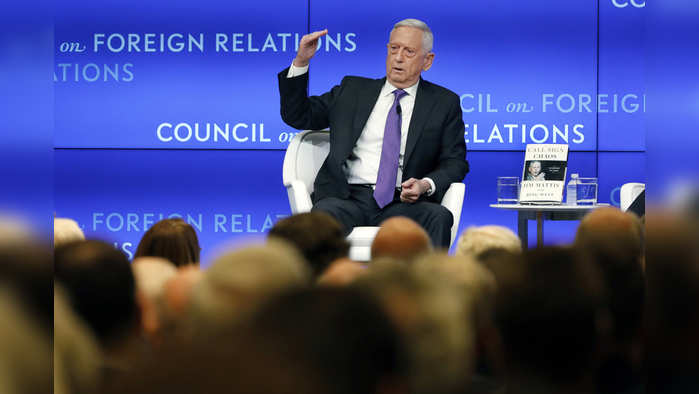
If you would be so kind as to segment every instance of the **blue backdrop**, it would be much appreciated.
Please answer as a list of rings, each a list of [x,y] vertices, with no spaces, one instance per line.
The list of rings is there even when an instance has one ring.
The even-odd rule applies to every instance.
[[[515,229],[515,215],[487,208],[495,199],[495,177],[521,174],[526,143],[570,143],[569,171],[600,178],[599,200],[618,205],[618,186],[629,181],[645,182],[645,101],[642,35],[642,7],[625,6],[621,0],[470,1],[463,4],[439,0],[427,6],[419,1],[384,2],[358,1],[346,4],[305,0],[240,2],[209,1],[170,1],[166,2],[106,1],[97,5],[83,1],[66,4],[56,17],[54,78],[55,94],[55,214],[77,219],[89,237],[106,238],[131,254],[145,230],[161,217],[182,216],[198,229],[205,262],[222,242],[242,242],[261,237],[278,218],[290,214],[281,178],[282,159],[293,130],[280,120],[276,74],[292,62],[300,36],[310,31],[329,28],[310,67],[310,93],[322,94],[348,74],[378,77],[384,76],[386,45],[392,24],[408,16],[423,19],[432,27],[435,37],[435,64],[422,77],[450,88],[461,96],[471,173],[466,177],[466,196],[461,225],[501,224]],[[547,223],[547,243],[571,241],[576,223]]]

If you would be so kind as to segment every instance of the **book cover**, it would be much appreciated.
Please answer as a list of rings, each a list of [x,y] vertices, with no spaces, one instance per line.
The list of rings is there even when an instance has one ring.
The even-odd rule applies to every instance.
[[[519,199],[520,203],[561,204],[563,197],[563,191],[565,187],[568,153],[568,144],[528,144],[526,148],[521,187]]]

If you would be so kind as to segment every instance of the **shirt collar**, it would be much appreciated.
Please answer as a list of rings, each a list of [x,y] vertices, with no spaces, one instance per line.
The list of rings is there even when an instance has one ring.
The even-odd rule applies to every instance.
[[[393,85],[387,79],[381,91],[381,96],[387,96],[393,93],[394,90],[399,89]],[[420,82],[419,78],[418,81],[413,85],[409,87],[403,89],[406,93],[414,98],[416,95],[417,89]]]

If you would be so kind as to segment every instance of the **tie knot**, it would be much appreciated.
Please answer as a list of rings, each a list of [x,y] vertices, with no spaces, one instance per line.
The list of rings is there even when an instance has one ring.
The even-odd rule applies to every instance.
[[[397,89],[393,91],[394,96],[395,94],[395,98],[397,101],[400,100],[403,96],[407,95],[407,92],[402,89]]]

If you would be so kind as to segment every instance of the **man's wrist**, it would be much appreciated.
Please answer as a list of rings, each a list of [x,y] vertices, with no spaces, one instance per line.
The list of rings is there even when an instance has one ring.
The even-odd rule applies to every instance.
[[[427,195],[431,194],[432,188],[430,182],[423,178],[424,179],[419,180],[423,190],[421,194],[427,194]]]
[[[435,189],[435,185],[431,178],[425,177],[420,180],[421,184],[422,184],[426,187],[424,187],[424,192],[422,192],[428,196],[432,196],[430,195],[434,194]]]
[[[299,67],[305,67],[309,65],[309,59],[304,60],[298,59],[300,58],[295,58],[292,63],[294,66]]]

